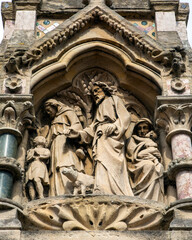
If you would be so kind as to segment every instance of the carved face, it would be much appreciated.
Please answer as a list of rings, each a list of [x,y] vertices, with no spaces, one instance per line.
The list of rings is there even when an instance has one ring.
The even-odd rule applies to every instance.
[[[146,134],[150,131],[149,126],[147,123],[143,122],[142,122],[138,124],[137,129],[137,133],[139,136],[140,137],[145,137]]]
[[[47,113],[50,117],[50,118],[54,118],[57,112],[57,111],[56,107],[49,105],[48,104],[45,108],[45,109]]]
[[[97,105],[98,104],[105,98],[105,94],[103,90],[98,86],[94,86],[92,90],[92,91],[94,98],[95,101]]]
[[[35,146],[38,146],[39,145],[44,147],[46,143],[46,139],[42,136],[38,136],[33,140],[35,141],[33,141]]]

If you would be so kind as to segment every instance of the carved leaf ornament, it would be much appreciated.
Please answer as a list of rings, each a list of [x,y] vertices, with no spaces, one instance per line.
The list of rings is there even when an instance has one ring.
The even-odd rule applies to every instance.
[[[61,200],[55,199],[49,199],[49,201],[32,206],[30,202],[25,211],[27,218],[36,226],[40,229],[59,230],[71,231],[74,230],[84,230],[88,231],[93,230],[115,230],[119,231],[132,230],[143,230],[161,228],[161,224],[166,214],[165,215],[164,205],[153,201],[145,201],[141,199],[132,197],[124,197],[122,202],[120,196],[100,196],[88,197],[83,198],[72,197]],[[33,204],[34,204],[39,201],[34,201]]]
[[[76,20],[68,26],[54,35],[39,46],[26,51],[21,50],[21,52],[16,51],[10,58],[6,64],[5,63],[5,68],[7,72],[12,72],[10,73],[16,72],[21,74],[20,69],[23,67],[30,66],[36,61],[42,58],[45,53],[55,48],[59,44],[66,42],[70,38],[74,36],[79,31],[84,28],[92,21],[100,21],[105,23],[111,30],[115,31],[125,38],[129,45],[133,45],[147,55],[152,56],[155,50],[155,54],[160,54],[163,50],[154,45],[154,46],[150,43],[144,38],[143,34],[136,33],[116,18],[111,16],[109,13],[100,8],[101,7],[96,6],[82,17]]]

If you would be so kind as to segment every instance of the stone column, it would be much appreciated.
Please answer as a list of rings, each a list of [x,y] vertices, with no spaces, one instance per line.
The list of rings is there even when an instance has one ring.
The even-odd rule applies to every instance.
[[[21,96],[11,95],[13,96],[0,95],[0,110],[1,108],[0,117],[0,176],[0,198],[12,198],[13,185],[19,178],[21,182],[23,167],[24,165],[17,161],[17,157],[18,147],[21,142],[23,133],[27,126],[32,123],[34,118],[33,114],[32,95]]]
[[[184,134],[177,134],[172,137],[171,142],[172,152],[173,158],[173,162],[177,162],[180,158],[181,159],[186,162],[186,161],[190,161],[191,158],[192,160],[191,138],[189,135]],[[189,171],[185,170],[187,171],[182,171],[177,173],[176,176],[176,181],[177,193],[178,199],[192,198],[192,171]],[[187,170],[187,165],[186,168]]]
[[[157,123],[159,127],[165,128],[167,134],[166,137],[167,142],[171,145],[172,153],[172,161],[169,165],[167,172],[169,179],[176,182],[177,194],[178,199],[192,198],[192,151],[191,140],[192,134],[191,130],[192,118],[192,104],[188,104],[192,100],[187,97],[180,97],[179,101],[176,97],[158,97],[158,105],[160,105],[157,109]],[[167,102],[167,104],[164,103]]]

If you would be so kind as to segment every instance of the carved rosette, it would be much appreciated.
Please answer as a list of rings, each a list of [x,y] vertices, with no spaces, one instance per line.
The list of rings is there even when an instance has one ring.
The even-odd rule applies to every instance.
[[[5,85],[6,89],[8,89],[10,93],[18,93],[22,88],[22,81],[21,79],[16,77],[14,77],[10,78],[12,77],[8,78],[5,80]]]
[[[27,219],[39,229],[60,230],[70,231],[75,230],[84,230],[88,231],[93,230],[114,230],[118,231],[133,230],[143,230],[161,228],[163,221],[167,220],[164,205],[156,202],[133,197],[111,196],[101,196],[73,197],[67,198],[67,195],[65,198],[49,199],[30,202],[26,207],[25,212]]]

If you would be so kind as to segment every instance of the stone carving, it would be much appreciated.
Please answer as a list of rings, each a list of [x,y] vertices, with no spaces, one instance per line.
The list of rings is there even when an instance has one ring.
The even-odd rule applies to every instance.
[[[160,60],[157,60],[156,54],[162,55],[163,50],[160,45],[151,42],[145,39],[145,35],[139,33],[132,30],[132,26],[128,21],[127,24],[122,23],[120,19],[117,19],[115,16],[111,17],[111,12],[109,13],[98,6],[98,2],[93,2],[93,9],[84,15],[82,15],[67,26],[66,26],[60,31],[58,30],[56,34],[44,42],[39,44],[39,46],[35,46],[28,50],[16,50],[8,60],[5,66],[6,71],[10,73],[18,73],[22,75],[21,69],[24,67],[29,67],[35,62],[39,60],[49,51],[53,49],[60,44],[68,41],[72,37],[89,24],[95,21],[94,20],[106,23],[109,28],[114,31],[114,30],[124,38],[129,45],[134,45],[138,50],[143,52],[150,56],[150,57],[155,55],[154,59],[161,62],[164,61],[164,58],[157,58]],[[108,6],[111,5],[110,0],[106,0],[106,3]],[[88,3],[88,0],[85,0],[85,3]]]
[[[39,229],[72,231],[73,230],[84,230],[88,231],[95,230],[113,230],[117,231],[134,230],[152,230],[157,228],[162,229],[162,228],[166,229],[171,217],[166,216],[165,205],[151,201],[144,200],[135,197],[113,196],[98,196],[90,197],[74,197],[63,199],[58,198],[52,199],[48,199],[48,204],[44,201],[33,203],[32,202],[27,205],[25,210],[25,214],[32,223]]]
[[[164,128],[167,134],[166,138],[167,142],[171,145],[172,149],[172,155],[173,159],[169,165],[167,170],[167,174],[170,180],[177,180],[176,176],[180,172],[191,169],[192,165],[191,156],[191,140],[192,132],[191,134],[192,119],[191,114],[192,104],[188,103],[179,104],[177,100],[175,104],[164,104],[160,105],[157,109],[156,119],[158,127]],[[186,99],[180,99],[180,103],[181,101],[185,102]]]
[[[72,128],[69,134],[69,138],[74,138],[81,137],[81,143],[85,143],[87,144],[92,143],[93,158],[95,162],[95,180],[94,193],[110,194],[125,195],[132,196],[133,194],[129,184],[126,166],[126,162],[124,154],[124,137],[126,129],[128,129],[131,120],[130,115],[124,105],[121,99],[115,95],[113,90],[106,83],[100,82],[96,82],[94,78],[94,81],[90,83],[90,86],[96,106],[95,116],[91,125],[84,129],[85,130],[76,131]]]
[[[79,172],[84,171],[84,167],[82,161],[79,160],[75,152],[76,149],[74,145],[68,141],[67,137],[71,128],[75,130],[79,130],[83,128],[82,127],[80,122],[76,114],[73,109],[62,103],[54,99],[48,99],[45,104],[45,109],[47,113],[51,119],[51,125],[47,137],[48,145],[51,151],[50,176],[50,196],[54,196],[72,193],[73,187],[71,182],[66,176],[62,174],[62,167],[72,167]]]
[[[187,133],[187,135],[191,135],[191,127],[192,121],[191,114],[192,104],[163,104],[157,108],[157,114],[156,118],[157,118],[156,122],[159,127],[163,127],[166,131],[167,135],[167,141],[170,142],[171,138],[176,132],[181,133]]]
[[[9,73],[17,73],[23,76],[22,67],[29,67],[36,61],[40,59],[42,55],[42,51],[40,49],[36,48],[31,48],[33,49],[29,49],[28,51],[25,49],[16,50],[16,51],[12,53],[12,55],[9,59],[7,63],[5,65],[5,70]]]
[[[30,200],[35,200],[37,194],[37,198],[44,198],[44,186],[48,186],[49,184],[49,176],[47,168],[47,162],[50,156],[50,152],[49,149],[45,148],[46,143],[46,139],[42,136],[38,136],[34,139],[33,144],[34,142],[34,148],[29,150],[28,149],[27,156],[28,168],[26,174],[26,183],[29,193]]]
[[[126,91],[119,88],[117,80],[110,74],[100,69],[91,69],[76,76],[73,81],[72,86],[58,93],[55,99],[49,99],[45,104],[45,109],[51,121],[48,124],[47,119],[41,111],[43,117],[40,117],[41,127],[37,129],[38,135],[44,136],[47,140],[49,148],[51,152],[50,171],[50,191],[49,196],[56,196],[66,194],[84,194],[89,193],[100,194],[133,195],[129,182],[127,171],[126,160],[124,152],[124,148],[125,136],[130,137],[134,124],[137,119],[148,115],[145,109],[136,98]]]
[[[151,121],[148,119],[144,118],[139,120],[135,126],[133,134],[127,145],[127,151],[128,167],[129,177],[132,189],[135,196],[138,196],[146,199],[150,199],[163,202],[164,200],[164,192],[163,173],[164,169],[161,163],[161,155],[157,147],[157,143],[155,142],[156,134],[154,133]]]
[[[14,105],[14,101],[8,101],[6,105],[2,111],[2,118],[1,122],[6,124],[6,127],[11,127],[14,123],[16,119],[16,110]]]
[[[9,91],[9,92],[13,93],[17,93],[21,90],[22,86],[22,81],[21,79],[16,77],[11,77],[13,78],[7,78],[5,82],[5,86]]]
[[[73,193],[74,195],[81,194],[85,195],[87,193],[85,192],[92,193],[93,188],[94,184],[94,177],[80,172],[75,171],[73,168],[64,168],[63,167],[62,172],[71,182],[73,182],[74,189]]]
[[[181,46],[178,46],[174,48],[169,50],[166,50],[160,53],[159,52],[155,50],[152,54],[152,59],[153,57],[154,61],[161,62],[165,68],[164,70],[166,76],[172,74],[171,86],[172,90],[176,91],[177,92],[182,92],[185,90],[185,86],[180,77],[185,71],[186,73],[186,54],[185,49],[180,47]]]
[[[11,99],[16,99],[14,100],[9,100],[3,99],[6,101],[0,106],[2,107],[0,121],[0,129],[9,128],[10,130],[13,129],[13,131],[17,131],[19,135],[26,127],[27,127],[33,124],[35,118],[34,113],[33,106],[31,102],[26,99],[21,97],[22,98],[20,98],[15,97]]]
[[[186,55],[185,49],[181,48],[179,47],[181,46],[178,46],[172,49],[166,50],[162,52],[158,52],[158,50],[155,50],[152,54],[153,61],[162,62],[163,66],[164,66],[167,68],[169,68],[169,74],[172,73],[174,77],[180,77],[182,73],[184,73],[186,70],[185,61],[187,60],[185,59]]]
[[[185,84],[183,83],[181,79],[175,78],[171,80],[171,86],[172,90],[173,90],[180,93],[183,92],[184,92],[185,88]]]

